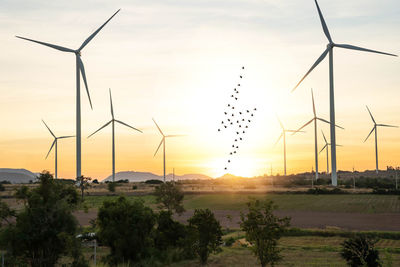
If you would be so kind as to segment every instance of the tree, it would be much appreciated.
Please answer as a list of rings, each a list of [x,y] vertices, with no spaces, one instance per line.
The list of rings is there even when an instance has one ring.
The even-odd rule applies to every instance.
[[[196,209],[193,216],[188,220],[189,226],[194,239],[195,240],[193,249],[197,254],[200,258],[201,264],[205,265],[210,253],[220,251],[220,246],[222,243],[222,229],[220,223],[216,219],[213,213],[208,209]]]
[[[84,196],[84,190],[85,190],[90,187],[90,185],[91,177],[90,177],[81,176],[76,178],[76,182],[81,191],[81,196],[83,202]]]
[[[342,244],[341,256],[346,260],[348,265],[353,267],[360,266],[365,266],[372,267],[381,266],[379,255],[379,251],[374,247],[378,239],[366,236],[367,235],[357,235],[344,241]]]
[[[99,210],[97,219],[98,237],[103,244],[109,246],[111,250],[110,254],[103,259],[111,265],[115,265],[128,262],[137,263],[149,256],[153,243],[153,239],[152,235],[154,227],[156,223],[156,216],[150,208],[144,206],[143,201],[137,200],[133,202],[128,201],[126,198],[122,196],[113,201],[105,201]]]
[[[173,182],[166,182],[157,187],[156,186],[155,192],[156,198],[156,202],[160,204],[158,208],[166,209],[171,212],[175,211],[176,213],[180,214],[184,212],[185,210],[182,203],[183,202],[184,194],[180,187]]]
[[[108,190],[111,192],[115,192],[115,191],[117,184],[116,182],[109,182],[107,186],[108,186]]]
[[[252,244],[251,249],[258,259],[262,267],[265,267],[268,263],[272,266],[283,258],[279,255],[281,250],[277,247],[279,239],[290,224],[290,218],[279,218],[274,215],[273,212],[276,208],[272,201],[267,201],[253,200],[247,203],[248,213],[246,214],[241,213],[241,228],[246,234],[246,240]]]
[[[30,190],[25,187],[21,188],[16,194],[18,198],[24,201],[24,205],[22,209],[15,214],[16,219],[14,224],[9,224],[1,230],[0,245],[16,262],[27,264],[34,267],[38,266],[45,267],[55,265],[62,255],[69,255],[74,259],[70,266],[87,266],[82,256],[80,248],[80,242],[76,240],[75,236],[78,229],[78,224],[72,213],[76,208],[78,203],[78,193],[74,187],[53,179],[52,175],[48,172],[42,172],[39,177],[39,186]]]

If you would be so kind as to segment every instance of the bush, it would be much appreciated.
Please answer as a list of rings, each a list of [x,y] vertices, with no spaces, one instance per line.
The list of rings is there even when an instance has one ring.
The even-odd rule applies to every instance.
[[[72,262],[67,263],[71,266],[88,266],[83,257],[81,251],[81,243],[75,238],[78,228],[78,223],[72,213],[76,208],[79,200],[78,193],[74,186],[54,179],[49,172],[42,172],[38,178],[39,182],[39,186],[30,190],[26,187],[22,187],[16,192],[16,197],[24,202],[23,208],[15,213],[15,223],[9,224],[3,228],[0,236],[1,248],[7,251],[10,266],[22,266],[26,265],[43,267],[54,266],[62,255],[67,255],[72,258]],[[7,209],[2,209],[2,213],[7,211]]]
[[[97,179],[95,179],[91,182],[94,184],[99,184],[99,183]]]
[[[374,247],[378,239],[365,236],[366,235],[357,235],[343,242],[342,245],[341,256],[347,261],[348,265],[353,267],[360,266],[366,266],[370,267],[381,266],[379,255],[379,251]]]
[[[200,258],[201,264],[206,264],[209,254],[214,252],[215,253],[221,251],[220,246],[222,243],[222,230],[219,221],[217,221],[213,213],[208,209],[196,209],[193,216],[188,220],[191,238],[195,241],[194,243],[193,249]]]
[[[290,225],[290,218],[279,218],[274,215],[273,212],[276,208],[272,201],[267,201],[253,200],[247,203],[248,210],[248,214],[241,213],[241,228],[246,234],[246,240],[252,244],[251,250],[258,258],[263,267],[270,263],[272,267],[283,258],[280,255],[281,249],[278,248],[278,241]]]
[[[111,192],[115,192],[117,184],[113,182],[109,182],[107,186],[109,191]]]
[[[133,185],[132,188],[132,190],[136,190],[138,188],[137,185]]]
[[[138,200],[131,202],[124,197],[120,197],[114,201],[105,201],[99,210],[97,219],[98,233],[99,240],[105,245],[109,246],[111,250],[109,254],[104,259],[108,264],[112,266],[128,262],[137,263],[147,258],[150,256],[153,244],[152,232],[156,223],[156,216],[150,208],[144,206],[143,202]]]
[[[0,184],[0,191],[5,191],[5,188],[3,184],[1,182]]]
[[[226,240],[225,241],[225,246],[230,247],[232,246],[235,241],[236,240],[232,237],[231,237]]]
[[[308,189],[306,192],[306,194],[346,194],[349,192],[344,191],[339,188],[335,187],[337,188],[330,189],[326,188],[322,188],[316,187],[317,188]]]
[[[117,183],[129,183],[129,180],[127,179],[121,179],[117,181],[115,182]]]
[[[178,186],[173,182],[166,182],[157,187],[156,187],[155,191],[156,201],[159,205],[159,208],[164,208],[171,212],[174,211],[178,213],[179,214],[183,213],[185,210],[182,203],[184,196],[183,192],[182,191],[179,186]]]
[[[150,179],[152,180],[146,180],[145,183],[148,184],[163,184],[163,181],[155,179]]]

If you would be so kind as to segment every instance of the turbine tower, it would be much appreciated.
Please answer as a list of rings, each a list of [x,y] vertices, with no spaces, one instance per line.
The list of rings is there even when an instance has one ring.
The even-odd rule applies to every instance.
[[[366,107],[372,120],[374,124],[374,125],[371,131],[368,135],[364,141],[365,143],[374,130],[375,132],[375,148],[376,166],[376,173],[378,173],[378,152],[377,135],[377,127],[391,127],[398,128],[398,126],[389,125],[383,124],[377,124],[371,112],[368,107],[367,105]]]
[[[327,157],[327,174],[329,174],[329,146],[332,144],[328,143],[328,142],[322,130],[321,131],[325,142],[325,146],[321,149],[319,153],[320,153],[325,149],[326,149]],[[336,144],[336,146],[341,146],[343,145]]]
[[[63,136],[57,137],[51,130],[45,122],[43,119],[42,121],[50,133],[54,138],[54,140],[45,158],[47,159],[53,147],[55,146],[55,177],[57,180],[58,176],[58,162],[57,164],[58,156],[58,139],[62,139],[74,137],[75,136]]]
[[[328,44],[325,50],[311,67],[308,71],[293,89],[292,92],[293,92],[315,67],[329,54],[329,81],[330,111],[330,124],[331,150],[331,163],[332,169],[331,178],[333,186],[337,186],[337,177],[336,154],[336,143],[335,120],[334,93],[333,61],[333,48],[336,47],[353,50],[376,53],[381,54],[393,56],[397,56],[397,55],[364,48],[352,45],[346,44],[338,44],[334,43],[332,39],[327,26],[323,17],[322,13],[316,0],[315,2],[324,33],[328,40]]]
[[[319,170],[318,165],[318,153],[317,134],[317,121],[319,120],[328,124],[330,124],[330,122],[322,118],[318,117],[317,117],[314,99],[313,92],[312,88],[311,90],[312,100],[313,111],[314,117],[309,121],[297,130],[294,134],[298,131],[299,131],[311,123],[314,122],[314,129],[315,149],[315,164],[316,168],[315,175],[315,180],[318,180],[319,176],[318,175]],[[343,128],[337,125],[335,126],[343,129]]]
[[[284,176],[286,176],[286,133],[289,132],[295,133],[297,131],[295,130],[289,130],[285,129],[284,125],[283,124],[278,117],[278,120],[282,129],[282,132],[275,144],[276,145],[280,140],[283,136],[284,155]],[[303,131],[298,131],[301,132]]]
[[[114,115],[113,106],[112,100],[111,89],[109,89],[110,98],[110,102],[111,118],[112,116],[111,120],[94,132],[90,135],[87,137],[89,138],[101,130],[106,127],[111,123],[112,127],[112,181],[115,182],[115,124],[116,122],[123,125],[128,127],[134,130],[138,131],[142,133],[142,131],[131,126],[119,120],[115,119]]]
[[[162,136],[161,142],[160,143],[154,155],[155,157],[158,151],[162,144],[163,146],[163,176],[164,182],[165,184],[166,176],[166,158],[165,143],[165,139],[171,137],[179,137],[184,135],[164,135],[164,134],[154,119],[153,117],[153,121],[158,129]]]
[[[76,177],[81,177],[81,110],[80,87],[80,74],[82,74],[83,81],[85,85],[86,90],[91,108],[93,109],[86,78],[85,70],[84,65],[81,59],[81,51],[100,31],[120,10],[119,9],[102,25],[85,40],[78,49],[75,50],[57,45],[52,44],[23,37],[17,36],[15,37],[22,39],[43,45],[63,52],[67,52],[75,54],[76,60]]]

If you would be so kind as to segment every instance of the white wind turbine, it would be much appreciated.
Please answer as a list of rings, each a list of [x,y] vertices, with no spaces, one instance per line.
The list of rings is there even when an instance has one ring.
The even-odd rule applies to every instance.
[[[52,44],[39,41],[18,36],[15,37],[33,42],[64,52],[74,53],[76,58],[76,177],[81,177],[81,116],[80,83],[80,73],[82,75],[91,108],[92,108],[92,104],[87,83],[84,65],[81,59],[81,51],[100,31],[120,10],[119,9],[102,25],[85,40],[78,49],[75,50],[57,45]]]
[[[162,144],[163,146],[163,174],[164,182],[165,184],[166,176],[166,158],[165,143],[165,139],[171,137],[179,137],[184,135],[164,135],[164,134],[154,119],[153,117],[153,121],[161,134],[163,136],[159,145],[154,155],[155,157],[158,151]]]
[[[295,130],[289,130],[285,129],[284,125],[283,124],[278,117],[278,120],[282,129],[282,132],[275,144],[276,145],[280,140],[283,136],[284,155],[284,174],[286,177],[286,133],[289,132],[294,133],[297,131]],[[297,132],[301,132],[303,131],[299,131]]]
[[[365,143],[374,130],[375,132],[375,148],[376,166],[376,173],[378,173],[378,152],[377,131],[377,127],[391,127],[398,128],[398,126],[389,125],[383,124],[377,124],[373,116],[368,107],[367,105],[366,107],[367,109],[374,124],[374,125],[371,131],[368,135],[364,141]]]
[[[114,183],[115,179],[115,122],[119,123],[132,129],[138,131],[142,133],[142,131],[131,126],[119,120],[115,119],[114,115],[112,99],[111,93],[111,89],[109,89],[110,99],[110,104],[111,116],[112,116],[111,120],[94,132],[90,135],[87,137],[89,138],[101,130],[106,127],[111,123],[112,127],[112,180]]]
[[[329,144],[328,142],[322,130],[321,130],[325,144],[323,148],[321,149],[319,153],[320,153],[325,149],[326,149],[327,163],[327,174],[329,174],[329,146],[331,146],[330,142]],[[336,144],[336,146],[341,146],[343,145]]]
[[[319,6],[316,0],[315,2],[324,33],[329,42],[325,50],[311,67],[307,73],[303,77],[293,89],[292,91],[294,91],[313,69],[329,54],[329,79],[330,111],[330,134],[332,147],[331,148],[331,161],[332,169],[331,178],[333,186],[337,186],[337,177],[336,154],[336,143],[335,120],[334,95],[334,89],[333,66],[333,48],[336,47],[347,49],[356,50],[365,52],[369,52],[387,55],[393,56],[397,56],[397,55],[364,48],[352,45],[346,44],[337,44],[333,42]]]
[[[314,117],[309,121],[297,130],[294,134],[298,131],[299,131],[311,123],[314,122],[314,129],[315,149],[315,164],[316,168],[315,175],[315,180],[318,180],[318,174],[319,170],[318,165],[318,153],[317,134],[317,121],[319,120],[328,124],[330,124],[330,122],[322,118],[318,117],[317,117],[314,99],[313,92],[311,89],[312,98],[312,102],[313,110]],[[338,127],[342,129],[344,129],[344,128],[337,125],[335,126]]]
[[[62,139],[74,137],[75,136],[63,136],[57,137],[51,130],[45,122],[43,119],[42,121],[50,133],[54,138],[54,140],[46,156],[46,160],[49,155],[53,147],[55,146],[55,177],[57,180],[58,176],[58,161],[58,139]]]

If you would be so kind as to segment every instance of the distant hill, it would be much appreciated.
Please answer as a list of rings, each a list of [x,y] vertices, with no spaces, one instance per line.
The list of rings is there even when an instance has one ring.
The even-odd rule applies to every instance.
[[[4,168],[0,168],[0,181],[8,181],[15,184],[18,183],[29,183],[30,181],[34,182],[36,179],[37,174],[33,173],[28,170],[24,169],[16,169]]]
[[[128,179],[131,182],[142,182],[148,180],[154,179],[159,180],[163,180],[163,176],[158,175],[148,172],[123,171],[125,172],[119,172],[115,174],[115,181]],[[214,178],[201,174],[187,174],[183,175],[180,176],[176,175],[175,176],[175,180],[181,180],[208,179],[212,179]],[[171,181],[173,177],[173,174],[169,174],[165,176],[167,181]],[[109,181],[112,181],[112,175],[110,175],[101,182]]]

